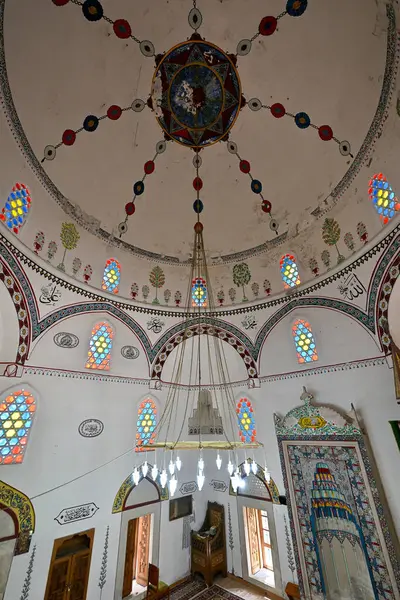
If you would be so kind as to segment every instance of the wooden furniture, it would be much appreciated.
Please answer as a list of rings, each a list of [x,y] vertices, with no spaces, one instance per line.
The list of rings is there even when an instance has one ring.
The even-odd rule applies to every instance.
[[[170,596],[170,587],[165,583],[159,580],[159,568],[152,564],[148,564],[148,575],[147,590],[146,599],[153,600],[157,600],[167,595],[169,600]]]
[[[216,573],[222,573],[225,577],[227,574],[227,562],[226,551],[225,530],[224,507],[218,503],[208,502],[206,517],[200,531],[191,533],[191,574],[198,573],[202,574],[208,586],[212,585],[213,579]]]
[[[290,600],[300,600],[300,593],[298,585],[295,584],[291,582],[289,582],[286,586],[285,591],[289,599]]]

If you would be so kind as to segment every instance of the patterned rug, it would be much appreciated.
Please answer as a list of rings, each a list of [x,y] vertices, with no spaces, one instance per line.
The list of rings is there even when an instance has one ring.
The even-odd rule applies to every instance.
[[[228,591],[217,585],[212,585],[212,586],[198,594],[196,597],[196,600],[243,600],[240,597]]]
[[[201,592],[206,589],[206,585],[204,581],[198,578],[182,583],[171,590],[170,596],[170,600],[190,600]]]

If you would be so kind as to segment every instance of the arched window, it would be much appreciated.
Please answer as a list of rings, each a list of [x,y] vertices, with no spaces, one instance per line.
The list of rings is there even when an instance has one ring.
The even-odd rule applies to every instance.
[[[5,464],[22,463],[36,408],[35,400],[31,392],[24,390],[19,390],[8,395],[0,404],[0,465]]]
[[[318,360],[318,355],[316,350],[316,346],[311,327],[309,323],[303,319],[299,319],[292,325],[292,333],[297,353],[298,362],[301,364],[313,362]]]
[[[250,401],[246,398],[241,398],[238,402],[236,412],[237,412],[239,429],[239,436],[242,442],[249,443],[255,441],[256,437],[255,422],[253,409]]]
[[[375,208],[382,222],[385,224],[395,215],[396,211],[400,210],[400,204],[392,188],[385,177],[381,172],[373,176],[369,183],[369,194]]]
[[[192,307],[207,307],[207,285],[205,279],[198,277],[192,280]]]
[[[88,356],[86,364],[86,368],[102,370],[109,370],[110,366],[111,351],[112,347],[114,333],[112,328],[107,322],[101,322],[94,326],[89,344]]]
[[[153,400],[149,398],[140,403],[138,410],[137,421],[136,446],[136,451],[142,451],[148,449],[147,446],[152,445],[155,439],[155,430],[157,422],[157,408]]]
[[[18,183],[13,186],[12,190],[4,206],[0,215],[0,219],[15,233],[18,234],[27,217],[31,203],[30,191],[24,184]]]
[[[301,283],[297,266],[296,261],[294,256],[290,254],[286,254],[281,257],[280,263],[280,267],[282,279],[284,283],[284,287],[287,288],[295,287]]]
[[[121,267],[119,262],[115,258],[111,258],[107,260],[104,271],[102,283],[102,289],[118,295],[121,276]]]

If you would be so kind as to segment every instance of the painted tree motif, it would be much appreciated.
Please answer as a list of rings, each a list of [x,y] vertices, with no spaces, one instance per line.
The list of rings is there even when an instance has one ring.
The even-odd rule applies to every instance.
[[[314,258],[310,258],[309,263],[309,267],[312,272],[315,276],[318,276],[319,272],[319,268],[317,260]]]
[[[257,298],[259,294],[259,284],[255,282],[253,282],[251,286],[251,288],[255,298]]]
[[[135,281],[131,286],[131,297],[132,299],[136,299],[137,295],[139,291],[139,288],[137,283]]]
[[[235,301],[236,296],[236,292],[235,288],[230,288],[228,292],[231,302],[234,303]]]
[[[182,298],[182,295],[180,291],[176,291],[174,297],[175,302],[176,306],[179,306],[181,302]]]
[[[347,247],[350,251],[354,251],[355,247],[354,238],[351,232],[347,232],[344,236],[344,242]]]
[[[149,276],[149,280],[151,284],[156,290],[156,295],[153,300],[152,304],[159,304],[158,295],[158,289],[164,286],[165,282],[165,275],[161,267],[157,265],[151,271]]]
[[[34,244],[34,250],[35,254],[38,254],[43,248],[45,241],[45,236],[43,232],[42,231],[38,231],[35,237]]]
[[[337,251],[338,255],[337,264],[341,263],[346,258],[340,254],[337,244],[340,238],[341,231],[340,227],[338,223],[335,219],[331,218],[326,218],[322,227],[322,234],[323,240],[327,245],[335,247]]]
[[[20,600],[28,600],[30,591],[33,568],[36,551],[36,544],[33,548],[30,558],[27,571],[26,574],[22,591],[20,598]]]
[[[145,302],[149,296],[150,290],[148,285],[143,285],[142,288],[142,293],[144,300]]]
[[[242,301],[246,301],[248,300],[245,294],[245,286],[248,285],[251,279],[251,273],[247,263],[239,263],[233,266],[233,283],[238,287],[242,287],[243,292],[243,296]]]
[[[101,588],[100,597],[101,599],[104,586],[106,582],[107,572],[108,553],[109,535],[109,526],[107,526],[103,551],[102,561],[101,566],[98,586]]]
[[[329,268],[330,264],[330,254],[328,250],[324,250],[321,254],[321,259],[326,268]]]
[[[222,306],[224,302],[225,298],[225,294],[223,289],[222,289],[218,291],[217,295],[217,299],[219,303],[220,306]]]
[[[367,229],[364,223],[363,222],[359,222],[357,226],[357,234],[359,237],[360,241],[362,241],[365,245],[368,241],[368,234]]]
[[[82,264],[82,262],[80,258],[79,257],[75,257],[73,260],[72,267],[73,275],[76,277],[77,274],[81,268]]]
[[[55,241],[50,241],[48,245],[47,252],[48,261],[51,261],[54,257],[57,252],[58,248],[58,247]]]
[[[167,288],[164,292],[164,299],[166,304],[168,304],[171,297],[171,290]]]
[[[76,248],[80,238],[80,234],[73,223],[67,223],[63,222],[62,225],[60,237],[62,244],[64,248],[64,253],[61,261],[57,268],[64,272],[65,272],[65,265],[64,263],[67,250],[72,250]]]
[[[269,280],[267,278],[265,281],[264,279],[263,285],[264,291],[268,297],[271,293],[271,285]]]
[[[85,282],[88,283],[91,279],[91,278],[93,271],[91,265],[86,265],[84,269],[83,276]]]

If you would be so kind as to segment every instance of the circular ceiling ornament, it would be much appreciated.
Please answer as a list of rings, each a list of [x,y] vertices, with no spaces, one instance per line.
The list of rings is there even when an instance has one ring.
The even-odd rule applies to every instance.
[[[140,50],[142,54],[146,57],[153,57],[155,54],[155,49],[153,43],[148,40],[145,40],[140,43]]]
[[[237,154],[237,144],[235,142],[231,141],[228,144],[228,151],[232,154]]]
[[[232,60],[223,50],[208,42],[196,40],[190,40],[174,47],[164,55],[156,68],[153,79],[151,95],[153,106],[157,106],[160,110],[156,117],[160,126],[169,137],[182,145],[194,148],[201,148],[218,142],[228,134],[237,119],[241,106],[241,86],[239,76]]]
[[[121,39],[128,39],[131,35],[132,32],[131,27],[128,21],[124,19],[119,19],[114,22],[113,27],[114,32],[117,37]]]
[[[272,205],[270,201],[266,200],[263,200],[261,207],[263,211],[264,212],[268,214],[270,213],[272,209]]]
[[[262,192],[262,182],[256,179],[252,179],[251,184],[251,189],[254,193],[259,194]]]
[[[83,123],[83,127],[85,131],[90,132],[94,132],[97,128],[99,123],[99,119],[96,116],[92,115],[88,115],[85,119]]]
[[[130,216],[134,214],[135,210],[135,206],[134,202],[130,202],[125,205],[125,211],[128,216]]]
[[[288,0],[286,6],[286,10],[288,15],[295,17],[301,16],[305,11],[308,3],[307,0]]]
[[[346,156],[350,155],[351,153],[351,148],[350,143],[346,140],[345,140],[339,143],[339,150],[341,155]]]
[[[56,7],[57,6],[63,6],[67,4],[70,0],[52,0]]]
[[[273,16],[265,16],[261,21],[259,25],[259,33],[264,36],[268,36],[273,34],[276,30],[277,26],[277,19]]]
[[[250,109],[255,112],[259,111],[262,107],[262,105],[261,101],[257,98],[253,98],[247,103]]]
[[[135,99],[132,103],[131,107],[134,112],[142,112],[145,107],[145,103],[143,100],[139,99]]]
[[[333,132],[332,128],[328,125],[323,125],[318,128],[319,137],[324,141],[330,141],[333,137]]]
[[[144,191],[145,186],[143,181],[136,181],[133,187],[134,194],[137,196],[142,195]]]
[[[201,178],[200,177],[196,177],[193,181],[193,186],[196,191],[200,191],[201,190],[203,186],[203,182]]]
[[[166,142],[163,140],[162,140],[156,144],[156,150],[157,154],[161,154],[165,152],[166,148]]]
[[[297,126],[301,129],[305,129],[309,127],[311,122],[308,114],[304,112],[300,112],[295,115],[295,122]]]
[[[76,132],[70,129],[66,129],[68,130],[65,130],[62,136],[62,141],[64,145],[68,146],[72,146],[74,143],[76,139]]]
[[[250,173],[251,167],[249,161],[242,159],[244,160],[240,160],[239,167],[241,172],[246,174]]]
[[[196,199],[194,203],[193,204],[193,209],[195,213],[200,214],[203,210],[204,206],[202,201],[200,199]]]
[[[107,111],[107,117],[111,120],[117,120],[121,117],[122,113],[122,108],[117,105],[111,105]]]
[[[102,19],[104,13],[102,6],[98,0],[86,0],[82,6],[82,10],[84,15],[86,19],[92,22],[98,21]]]
[[[202,163],[202,159],[198,153],[197,152],[193,159],[193,166],[197,169],[199,169],[201,167]]]
[[[279,224],[278,223],[275,219],[271,219],[270,222],[270,229],[273,231],[277,232],[278,228],[279,228]]]
[[[242,39],[237,46],[237,54],[240,56],[244,56],[250,53],[252,47],[252,43],[251,40],[247,39]]]
[[[47,145],[44,150],[44,158],[47,160],[52,160],[55,158],[56,154],[56,149],[55,147],[51,145]]]
[[[198,30],[201,25],[203,20],[201,12],[196,8],[192,8],[190,12],[189,13],[188,20],[190,27],[191,27],[196,31]]]
[[[270,108],[271,113],[275,118],[279,118],[283,117],[286,113],[285,107],[280,103],[274,103]]]
[[[144,166],[144,171],[146,175],[149,175],[153,173],[155,169],[155,164],[153,160],[150,160],[146,162]]]
[[[78,430],[80,435],[83,437],[91,438],[99,436],[103,432],[104,428],[103,422],[98,419],[85,419],[79,426]]]

